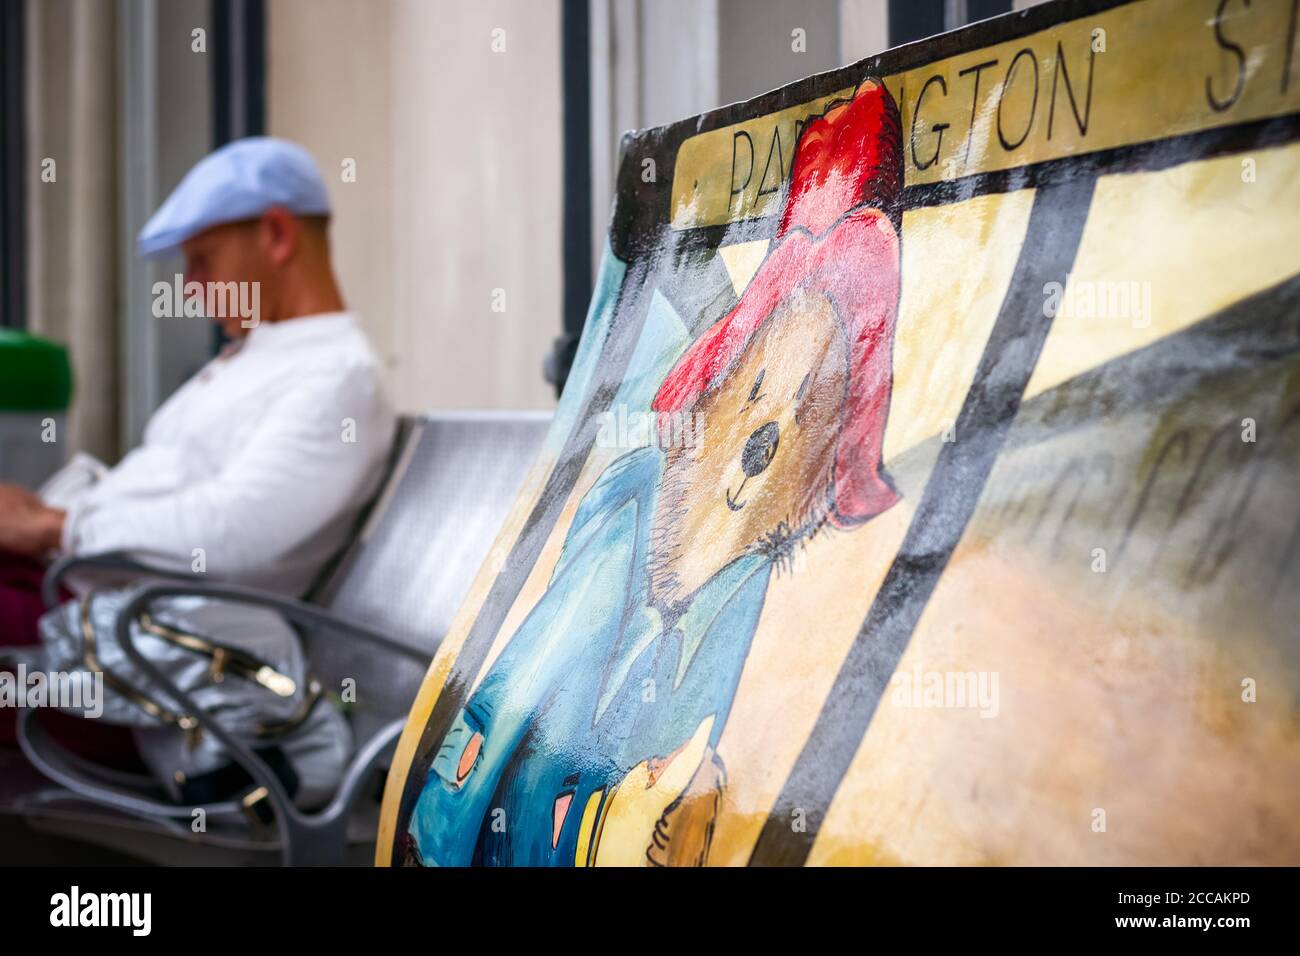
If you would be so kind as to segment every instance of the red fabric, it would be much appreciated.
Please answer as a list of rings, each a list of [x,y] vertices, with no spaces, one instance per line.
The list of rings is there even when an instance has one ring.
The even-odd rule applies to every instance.
[[[46,567],[36,561],[0,551],[0,646],[28,646],[38,643],[38,621],[45,610],[40,591]],[[129,729],[46,709],[37,714],[37,718],[52,737],[69,750],[83,757],[123,769],[143,770]],[[16,745],[16,709],[0,708],[0,745]],[[73,595],[62,588],[59,599],[67,600]]]
[[[715,386],[741,353],[754,333],[781,302],[802,288],[819,291],[830,299],[849,339],[850,382],[836,454],[831,520],[841,528],[858,524],[892,506],[899,498],[882,466],[881,454],[892,386],[892,352],[900,289],[900,246],[896,225],[889,213],[895,208],[902,177],[898,111],[887,89],[868,80],[850,103],[839,105],[807,126],[796,151],[789,195],[778,228],[776,242],[732,311],[693,343],[666,378],[651,405],[656,412],[687,410],[702,393]]]
[[[0,551],[0,646],[15,646],[36,644],[38,640],[37,623],[44,609],[40,591],[45,568],[36,561]]]
[[[45,610],[40,592],[45,567],[33,560],[0,551],[0,646],[28,646],[38,643],[37,623]],[[16,711],[8,708],[0,708],[0,744],[15,744]],[[0,665],[0,671],[12,673],[7,667]]]

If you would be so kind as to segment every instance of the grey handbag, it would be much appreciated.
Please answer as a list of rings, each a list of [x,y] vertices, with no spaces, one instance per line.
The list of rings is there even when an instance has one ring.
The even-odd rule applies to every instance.
[[[348,720],[322,694],[319,684],[309,675],[298,634],[275,611],[198,597],[175,597],[157,601],[152,612],[132,624],[132,639],[138,651],[219,723],[261,757],[279,776],[297,807],[307,810],[326,804],[341,782],[354,745]],[[96,591],[48,612],[40,620],[41,648],[25,655],[30,665],[63,675],[71,682],[102,680],[102,721],[131,728],[143,762],[174,801],[186,804],[208,803],[231,797],[249,779],[212,736],[133,664],[115,638],[118,614],[138,592],[129,589]]]

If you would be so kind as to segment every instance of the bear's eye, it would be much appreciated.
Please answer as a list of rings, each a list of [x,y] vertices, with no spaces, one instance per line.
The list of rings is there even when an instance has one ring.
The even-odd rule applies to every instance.
[[[764,377],[765,369],[762,369],[758,374],[749,394],[747,402],[754,402],[760,395],[760,390]]]

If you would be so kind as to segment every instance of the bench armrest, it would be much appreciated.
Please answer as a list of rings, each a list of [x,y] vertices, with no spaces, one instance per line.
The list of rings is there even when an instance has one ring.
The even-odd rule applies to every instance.
[[[161,582],[143,586],[133,600],[122,609],[117,625],[120,637],[124,621],[136,620],[156,600],[171,597],[198,597],[271,609],[294,622],[357,638],[389,652],[404,656],[425,665],[429,663],[430,655],[392,638],[383,632],[297,599],[247,586],[201,582],[186,578],[176,583]]]
[[[144,576],[176,580],[195,580],[196,576],[191,572],[160,568],[133,557],[130,551],[112,551],[88,555],[68,555],[59,559],[46,571],[42,584],[42,598],[47,611],[59,605],[59,589],[67,575],[77,570],[92,569],[123,571]]]

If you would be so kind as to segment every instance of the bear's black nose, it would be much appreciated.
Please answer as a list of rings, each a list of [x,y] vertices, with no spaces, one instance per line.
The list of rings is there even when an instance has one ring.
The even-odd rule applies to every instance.
[[[753,477],[763,472],[773,459],[777,450],[779,438],[779,429],[775,422],[769,421],[755,430],[747,441],[743,451],[741,461],[742,469],[747,477]]]

